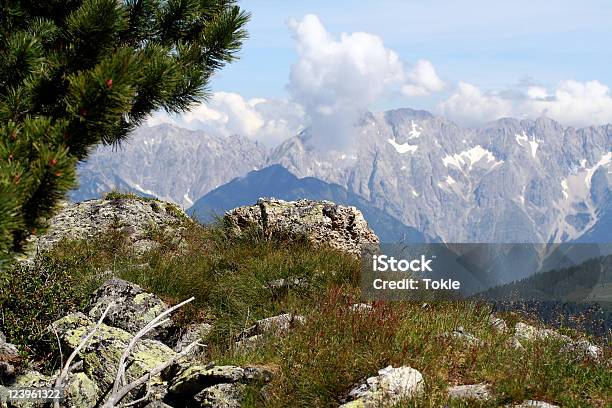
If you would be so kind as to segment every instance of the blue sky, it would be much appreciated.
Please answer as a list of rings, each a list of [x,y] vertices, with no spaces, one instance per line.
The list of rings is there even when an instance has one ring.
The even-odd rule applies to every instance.
[[[253,14],[248,27],[250,37],[245,43],[239,59],[216,74],[211,83],[212,99],[180,117],[155,116],[150,123],[169,122],[184,127],[202,129],[224,135],[239,133],[271,145],[277,144],[307,126],[311,126],[326,137],[349,131],[356,118],[366,110],[378,111],[400,107],[425,109],[466,126],[478,126],[501,117],[534,118],[547,116],[567,126],[580,127],[612,123],[612,0],[525,0],[503,1],[466,0],[358,1],[336,0],[283,1],[279,0],[246,0],[239,4]]]
[[[343,32],[365,31],[380,36],[387,47],[396,51],[402,59],[409,61],[424,58],[432,62],[443,79],[451,81],[463,80],[487,89],[499,90],[511,87],[524,78],[529,77],[550,88],[562,80],[573,79],[581,81],[598,80],[607,85],[612,84],[612,0],[557,1],[542,0],[496,1],[469,0],[397,1],[388,0],[376,1],[320,1],[254,0],[240,2],[241,6],[252,12],[253,17],[249,26],[250,38],[246,43],[240,59],[217,75],[212,84],[212,90],[237,92],[246,97],[287,97],[285,87],[288,81],[289,68],[296,60],[295,45],[286,22],[291,18],[300,18],[307,14],[316,14],[330,33],[337,35]],[[437,98],[411,100],[410,98],[390,98],[378,102],[383,107],[398,105],[422,105],[417,107],[431,108]]]

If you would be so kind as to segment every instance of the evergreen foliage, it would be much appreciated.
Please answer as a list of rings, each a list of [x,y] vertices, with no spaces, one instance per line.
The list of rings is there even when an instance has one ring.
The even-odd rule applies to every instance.
[[[95,145],[119,143],[152,112],[159,109],[172,113],[182,112],[207,96],[207,85],[213,73],[235,58],[246,36],[245,26],[250,16],[230,0],[0,0],[0,262],[23,250],[29,235],[41,232],[60,199],[75,185],[75,167]]]

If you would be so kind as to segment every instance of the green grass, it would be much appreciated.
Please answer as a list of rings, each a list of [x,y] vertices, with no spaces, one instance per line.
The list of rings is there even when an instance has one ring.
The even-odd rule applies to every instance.
[[[117,190],[113,190],[103,195],[105,200],[118,200],[125,199],[129,200],[150,201],[156,201],[156,199],[141,196],[134,193],[129,192],[125,192]]]
[[[194,224],[185,229],[182,243],[155,235],[161,246],[141,256],[132,255],[119,235],[105,236],[93,242],[64,242],[44,256],[38,277],[30,270],[16,268],[8,274],[0,288],[3,328],[10,339],[25,346],[24,350],[31,358],[46,361],[49,369],[56,366],[53,335],[44,331],[47,324],[69,312],[84,308],[88,297],[98,284],[114,275],[139,284],[173,304],[194,295],[196,300],[175,317],[181,325],[196,321],[212,322],[214,329],[207,339],[206,360],[222,364],[257,364],[269,366],[277,375],[267,387],[265,401],[257,387],[249,387],[244,404],[250,407],[336,407],[351,388],[387,365],[408,365],[421,371],[426,381],[426,395],[404,402],[400,406],[429,407],[478,405],[447,400],[445,390],[449,385],[487,382],[493,384],[496,400],[483,406],[496,406],[528,399],[546,400],[567,407],[605,407],[612,403],[609,392],[612,387],[611,367],[584,361],[573,361],[559,352],[560,344],[550,341],[528,345],[523,353],[506,346],[510,333],[502,334],[494,332],[487,321],[490,310],[489,305],[463,302],[432,303],[426,306],[415,302],[378,302],[371,312],[354,312],[350,305],[359,302],[359,262],[332,249],[314,249],[303,239],[279,238],[267,241],[256,229],[237,237],[228,236],[222,226],[207,227]],[[306,323],[298,326],[285,336],[268,336],[254,349],[235,349],[233,337],[256,320],[285,312],[297,313],[306,317]],[[460,326],[482,339],[487,346],[472,347],[442,334]],[[307,278],[308,287],[278,290],[270,289],[267,284],[276,278]],[[509,324],[523,317],[506,315]],[[606,348],[605,361],[611,357],[610,349]]]

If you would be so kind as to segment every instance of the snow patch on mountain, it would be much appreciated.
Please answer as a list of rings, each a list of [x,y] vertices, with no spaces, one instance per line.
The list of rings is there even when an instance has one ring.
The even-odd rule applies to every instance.
[[[411,139],[418,138],[421,136],[422,130],[414,121],[415,120],[411,120],[411,125],[412,129],[409,131],[408,135],[408,139]]]
[[[410,153],[414,153],[418,150],[418,145],[411,145],[408,143],[404,143],[400,144],[396,142],[394,138],[388,138],[388,143],[392,145],[396,151],[400,154],[404,154],[410,152]]]
[[[521,146],[528,141],[528,137],[526,133],[526,132],[522,131],[524,132],[520,135],[518,134],[515,135],[516,142]]]
[[[567,237],[567,239],[574,239],[578,237],[583,233],[591,228],[598,220],[597,208],[590,195],[591,184],[594,173],[602,166],[608,166],[612,160],[612,152],[608,152],[601,157],[592,167],[586,167],[586,161],[581,162],[581,168],[576,172],[562,179],[561,183],[563,198],[561,201],[557,202],[555,206],[560,210],[559,215],[558,227],[556,232],[555,239],[560,241]]]
[[[537,140],[533,134],[530,138],[524,130],[521,135],[517,134],[516,133],[515,138],[516,142],[522,147],[526,143],[529,147],[533,158],[536,158],[537,150],[540,144],[541,140]]]
[[[457,154],[447,155],[442,159],[443,165],[448,168],[449,164],[462,170],[466,164],[471,171],[474,165],[484,159],[485,159],[487,164],[492,162],[492,166],[503,163],[503,161],[498,161],[490,150],[484,149],[481,145],[477,145],[467,150],[463,151]]]
[[[534,138],[534,140],[530,140],[529,142],[531,149],[532,157],[535,158],[536,158],[537,148],[538,150],[539,144]]]

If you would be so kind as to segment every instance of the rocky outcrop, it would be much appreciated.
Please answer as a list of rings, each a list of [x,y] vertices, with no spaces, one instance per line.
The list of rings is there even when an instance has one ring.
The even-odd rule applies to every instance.
[[[48,233],[33,239],[33,243],[38,251],[47,250],[62,239],[88,239],[110,230],[122,233],[133,246],[136,251],[142,252],[151,248],[156,244],[149,238],[151,230],[157,230],[167,235],[175,236],[182,225],[189,220],[185,212],[174,204],[161,201],[128,196],[123,198],[91,200],[65,206],[61,211],[50,220]]]
[[[233,366],[209,366],[195,365],[187,368],[173,379],[169,388],[169,393],[176,395],[195,395],[203,389],[208,386],[220,384],[236,383],[244,378],[244,368]]]
[[[216,366],[211,364],[206,366],[200,365],[192,365],[173,377],[170,381],[167,400],[171,403],[175,401],[178,407],[180,402],[184,403],[189,400],[197,402],[202,408],[236,408],[240,406],[244,390],[247,384],[263,384],[269,382],[272,377],[272,372],[265,367],[255,366],[244,367],[230,366]]]
[[[374,408],[386,406],[392,406],[403,400],[413,397],[422,392],[424,388],[424,381],[420,372],[410,367],[404,366],[396,368],[389,366],[378,371],[378,375],[373,377],[369,377],[364,383],[356,387],[349,392],[348,398],[350,401],[342,405],[341,408]]]
[[[337,249],[359,257],[363,249],[379,245],[379,240],[375,233],[370,229],[361,212],[353,207],[340,206],[328,201],[313,201],[309,200],[287,201],[272,199],[260,199],[256,205],[237,208],[225,214],[225,219],[232,227],[235,232],[239,233],[246,228],[259,228],[265,235],[270,236],[277,234],[288,234],[299,237],[303,236],[316,245],[330,246]]]
[[[136,333],[149,322],[167,309],[167,305],[155,295],[147,292],[137,285],[118,278],[112,278],[96,290],[92,296],[90,309],[88,315],[93,320],[98,320],[108,305],[113,303],[103,322],[114,327],[120,328],[132,334]],[[153,338],[164,341],[169,341],[174,329],[171,319],[161,326],[157,327],[147,334],[147,338]]]
[[[83,372],[90,378],[95,380],[101,389],[108,390],[115,380],[118,362],[133,337],[131,333],[119,328],[101,324],[95,334],[86,347],[79,352],[79,358],[83,363]],[[174,357],[176,353],[168,346],[159,341],[151,339],[144,339],[136,344],[129,359],[126,374],[126,379],[131,382]],[[67,316],[53,323],[53,328],[60,338],[65,353],[70,353],[77,348],[84,338],[95,327],[95,322],[81,313]],[[162,377],[157,376],[152,379],[152,383],[163,383]]]
[[[194,323],[196,324],[191,324],[187,327],[185,329],[181,330],[176,343],[173,348],[176,352],[180,352],[185,347],[195,341],[200,341],[210,333],[212,329],[212,325],[207,323]]]
[[[218,366],[214,364],[203,365],[193,352],[187,353],[187,345],[199,341],[211,327],[207,323],[194,324],[181,331],[171,320],[161,326],[162,331],[152,331],[150,336],[144,336],[134,343],[134,334],[170,307],[156,296],[129,282],[114,278],[103,284],[92,296],[91,307],[87,314],[79,312],[68,315],[54,322],[49,328],[56,334],[65,358],[78,349],[71,371],[62,383],[65,399],[61,405],[70,408],[86,408],[101,407],[109,399],[117,376],[119,363],[125,351],[133,345],[125,365],[125,378],[122,383],[127,384],[155,371],[146,382],[134,388],[121,402],[125,404],[147,396],[137,407],[166,408],[191,406],[223,408],[239,407],[246,384],[264,385],[272,379],[272,371],[262,366]],[[5,385],[23,387],[53,387],[59,375],[59,371],[47,376],[35,371],[29,371],[2,381]],[[259,322],[254,326],[262,333],[273,330],[288,330],[299,316],[284,315]],[[44,404],[11,402],[6,405],[10,408],[43,408]],[[0,346],[6,351],[16,355],[18,350],[1,336]],[[98,324],[108,304],[112,304],[102,322]],[[82,342],[91,332],[95,332],[83,348]],[[182,334],[169,337],[168,333]]]
[[[224,384],[216,384],[206,388],[197,394],[194,398],[199,403],[202,408],[239,408],[241,405],[241,401],[244,390],[246,386],[243,384],[238,383],[232,384],[222,383]]]

